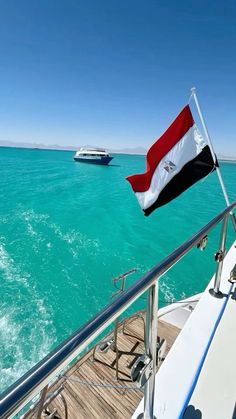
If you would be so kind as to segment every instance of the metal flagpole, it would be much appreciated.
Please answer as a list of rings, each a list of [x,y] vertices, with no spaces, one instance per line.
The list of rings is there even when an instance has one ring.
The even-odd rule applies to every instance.
[[[216,163],[216,158],[212,144],[208,130],[200,107],[196,93],[196,88],[194,87],[192,88],[191,89],[191,97],[193,97],[196,105],[201,122],[204,130],[205,134],[212,156],[214,163]],[[223,180],[221,173],[220,168],[216,166],[216,170],[219,180],[223,193],[227,206],[231,205],[230,204],[228,196]],[[234,215],[233,212],[230,212],[231,217],[232,221],[235,231],[236,231],[236,220]]]

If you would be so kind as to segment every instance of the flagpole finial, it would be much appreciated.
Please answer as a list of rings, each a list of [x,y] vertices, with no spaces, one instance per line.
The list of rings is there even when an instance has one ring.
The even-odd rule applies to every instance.
[[[192,87],[191,89],[191,93],[192,95],[196,93],[196,87]]]

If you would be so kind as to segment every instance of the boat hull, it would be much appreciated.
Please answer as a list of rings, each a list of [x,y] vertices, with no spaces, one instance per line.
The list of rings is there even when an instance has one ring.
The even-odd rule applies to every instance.
[[[108,165],[113,158],[114,157],[107,156],[103,157],[94,159],[91,158],[75,157],[74,158],[75,161],[84,163],[88,163],[100,165]]]

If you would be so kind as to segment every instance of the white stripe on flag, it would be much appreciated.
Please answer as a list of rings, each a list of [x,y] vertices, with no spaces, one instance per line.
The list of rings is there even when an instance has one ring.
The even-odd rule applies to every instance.
[[[197,128],[195,123],[182,138],[163,158],[159,163],[152,177],[151,183],[149,189],[144,192],[136,192],[136,196],[141,207],[144,210],[148,208],[155,203],[158,197],[161,192],[174,176],[176,176],[188,162],[194,159],[201,152],[203,148],[206,144]],[[168,172],[164,167],[168,165],[168,161],[174,164],[174,169]]]

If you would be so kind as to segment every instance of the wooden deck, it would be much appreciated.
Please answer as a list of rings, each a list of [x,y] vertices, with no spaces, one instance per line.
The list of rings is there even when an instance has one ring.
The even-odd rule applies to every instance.
[[[118,326],[117,341],[119,363],[118,374],[118,381],[116,378],[116,352],[110,348],[106,353],[102,353],[97,349],[93,358],[93,349],[90,350],[81,358],[50,388],[49,392],[56,390],[61,384],[64,388],[60,394],[65,398],[68,408],[68,418],[73,419],[88,419],[92,418],[107,419],[113,418],[120,419],[130,418],[136,407],[143,396],[142,390],[137,388],[136,384],[131,381],[130,374],[131,368],[136,359],[144,353],[144,327],[143,318],[144,314],[140,313],[138,317],[134,316],[129,318],[125,325],[124,334],[122,324]],[[167,340],[167,354],[180,331],[177,327],[172,326],[162,321],[159,321],[158,330],[158,335]],[[52,401],[48,407],[48,411],[57,413],[50,418],[65,418],[65,410],[61,399],[58,397]],[[26,418],[34,418],[33,411]],[[47,414],[43,413],[41,417],[48,418]]]

